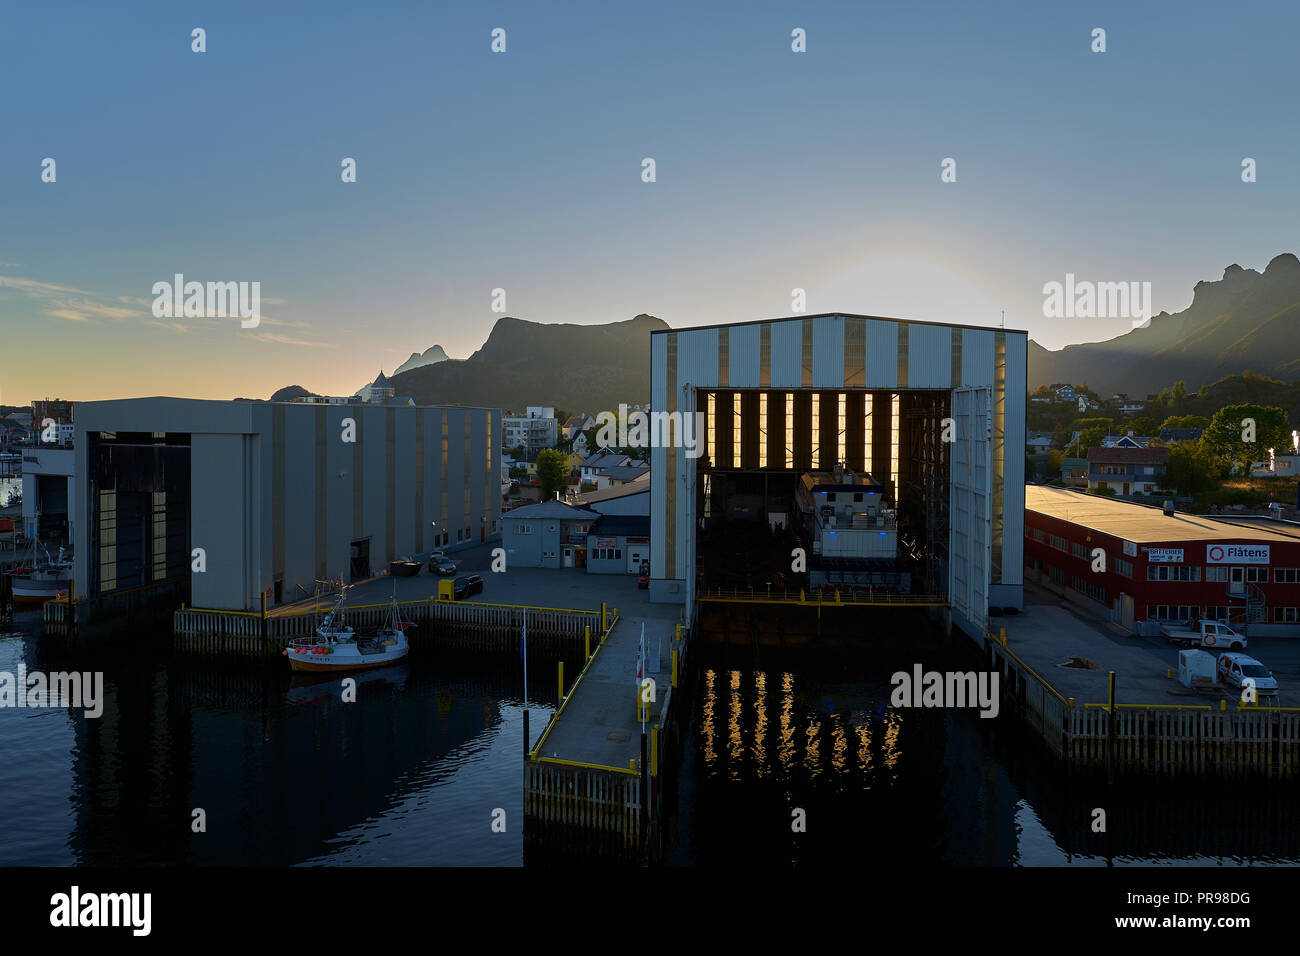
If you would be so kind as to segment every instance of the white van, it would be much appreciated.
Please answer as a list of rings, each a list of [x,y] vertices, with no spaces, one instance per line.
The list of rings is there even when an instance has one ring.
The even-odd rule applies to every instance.
[[[1261,697],[1278,695],[1279,691],[1278,683],[1267,667],[1257,660],[1243,653],[1228,652],[1220,655],[1217,664],[1217,671],[1220,681],[1227,685],[1240,688],[1247,679],[1253,680],[1257,695]]]

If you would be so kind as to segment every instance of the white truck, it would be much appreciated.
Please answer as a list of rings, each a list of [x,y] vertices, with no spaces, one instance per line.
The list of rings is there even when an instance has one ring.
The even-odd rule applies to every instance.
[[[1161,626],[1161,633],[1174,644],[1183,647],[1193,647],[1198,646],[1220,650],[1244,650],[1247,645],[1247,638],[1221,621],[1200,621],[1196,628],[1165,625]]]

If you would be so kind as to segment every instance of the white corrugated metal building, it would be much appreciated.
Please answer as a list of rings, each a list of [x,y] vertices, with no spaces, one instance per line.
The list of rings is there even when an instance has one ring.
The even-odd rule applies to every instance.
[[[693,605],[699,494],[696,472],[719,466],[790,473],[843,462],[900,488],[926,487],[927,500],[910,503],[914,511],[933,513],[929,531],[942,530],[942,572],[955,623],[974,634],[985,625],[989,605],[1020,608],[1022,601],[1027,334],[1022,331],[841,314],[828,314],[652,332],[651,361],[652,408],[657,412],[708,413],[707,455],[692,459],[683,447],[651,447],[651,599]],[[945,418],[955,426],[942,449],[936,443]],[[925,449],[926,462],[916,461],[915,449]]]

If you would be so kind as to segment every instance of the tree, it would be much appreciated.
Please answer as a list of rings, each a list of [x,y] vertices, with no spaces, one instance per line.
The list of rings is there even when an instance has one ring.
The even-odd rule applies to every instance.
[[[567,455],[549,448],[539,452],[537,462],[537,471],[543,500],[548,500],[554,497],[556,493],[566,488],[566,481],[569,470]]]
[[[1201,438],[1209,450],[1243,466],[1248,470],[1251,463],[1265,459],[1269,448],[1287,450],[1291,445],[1290,428],[1284,409],[1251,404],[1227,405],[1216,413]]]
[[[1072,452],[1072,457],[1085,457],[1088,449],[1094,447],[1100,447],[1104,438],[1107,433],[1106,429],[1100,426],[1091,426],[1082,430],[1079,439],[1065,451]]]
[[[1201,442],[1177,442],[1171,449],[1166,471],[1165,484],[1176,489],[1183,495],[1194,496],[1216,489],[1224,470],[1222,460]]]
[[[1130,421],[1125,431],[1132,429],[1135,436],[1150,436],[1154,435],[1158,432],[1159,428],[1157,421],[1149,416],[1143,416]]]
[[[1063,467],[1065,455],[1060,449],[1050,449],[1047,454],[1046,461],[1046,475],[1048,478],[1059,477]]]
[[[1180,429],[1199,428],[1204,429],[1210,425],[1210,419],[1204,416],[1196,415],[1174,415],[1166,418],[1160,426],[1160,429]]]

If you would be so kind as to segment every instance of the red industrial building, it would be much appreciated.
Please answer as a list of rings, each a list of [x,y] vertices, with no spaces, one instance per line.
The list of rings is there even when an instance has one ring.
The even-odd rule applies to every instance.
[[[1157,633],[1161,623],[1199,619],[1222,620],[1251,636],[1300,636],[1300,525],[1264,519],[1232,519],[1164,512],[1160,509],[1059,488],[1026,487],[1025,558],[1028,578],[1141,635]]]

